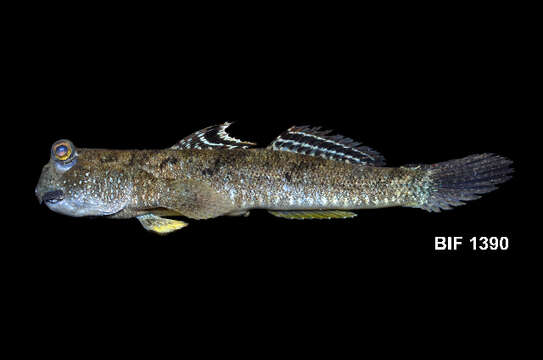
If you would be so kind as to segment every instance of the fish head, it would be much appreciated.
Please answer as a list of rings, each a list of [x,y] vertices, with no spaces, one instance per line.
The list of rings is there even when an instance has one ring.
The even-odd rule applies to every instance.
[[[70,216],[101,216],[114,214],[122,210],[128,202],[131,190],[130,182],[127,176],[113,164],[98,163],[92,149],[77,149],[71,141],[63,139],[55,142],[51,148],[50,160],[43,168],[37,185],[35,189],[35,193],[40,203],[44,203],[50,209],[55,212]]]

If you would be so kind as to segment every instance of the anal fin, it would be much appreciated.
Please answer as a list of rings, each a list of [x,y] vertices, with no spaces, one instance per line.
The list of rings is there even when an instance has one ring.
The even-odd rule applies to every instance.
[[[277,217],[289,219],[340,219],[351,218],[357,216],[357,214],[352,212],[347,211],[335,210],[324,210],[290,211],[274,211],[270,210],[269,213]]]
[[[243,211],[237,211],[231,212],[225,215],[230,216],[239,216],[248,217],[250,214],[250,212],[246,210],[241,210]]]
[[[137,218],[145,229],[156,233],[162,235],[164,235],[180,229],[187,226],[188,224],[182,221],[163,218],[159,216],[152,214],[145,214],[137,217]]]

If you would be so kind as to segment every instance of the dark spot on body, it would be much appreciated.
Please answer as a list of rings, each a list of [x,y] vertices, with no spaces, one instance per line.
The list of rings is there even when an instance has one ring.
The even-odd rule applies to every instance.
[[[307,159],[304,159],[307,161],[299,161],[291,164],[289,174],[302,174],[307,172],[313,169],[314,165],[312,161]]]
[[[133,154],[132,153],[128,162],[128,166],[133,167],[135,165],[136,161],[136,156]]]
[[[208,176],[210,177],[214,175],[215,171],[215,170],[211,168],[207,168],[203,170],[202,171],[202,175],[204,176]]]
[[[216,158],[211,166],[202,170],[202,175],[205,176],[212,176],[216,174],[221,168],[227,165],[224,160],[220,157]]]
[[[177,160],[176,158],[172,156],[169,156],[162,160],[159,166],[161,170],[165,167],[167,166],[176,164]]]
[[[288,172],[286,172],[284,176],[284,178],[285,178],[287,182],[291,182],[292,178],[291,174]]]
[[[116,155],[109,153],[110,154],[105,154],[100,157],[100,161],[103,163],[117,162],[118,158]]]
[[[141,163],[139,164],[142,165],[147,164],[151,156],[151,154],[147,152],[141,152],[140,155],[140,159],[137,160]]]
[[[355,166],[353,169],[353,176],[356,177],[361,177],[366,176],[368,172],[367,167],[363,166]]]
[[[223,160],[221,158],[217,158],[214,163],[213,166],[213,168],[217,169],[225,165]]]

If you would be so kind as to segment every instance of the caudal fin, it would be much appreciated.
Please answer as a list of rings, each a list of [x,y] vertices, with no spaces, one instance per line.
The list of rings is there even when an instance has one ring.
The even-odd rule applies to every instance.
[[[497,185],[505,182],[511,178],[514,171],[510,166],[513,162],[506,158],[493,154],[483,154],[473,155],[460,159],[453,160],[425,166],[428,172],[429,176],[428,188],[429,192],[422,203],[419,207],[428,211],[437,212],[450,209],[455,206],[463,205],[465,201],[473,200],[480,198],[479,194],[487,193],[497,189]]]

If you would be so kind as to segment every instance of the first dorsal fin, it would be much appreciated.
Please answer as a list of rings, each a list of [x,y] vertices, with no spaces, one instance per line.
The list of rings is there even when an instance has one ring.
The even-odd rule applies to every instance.
[[[383,156],[376,151],[366,146],[360,146],[361,144],[349,138],[338,135],[329,136],[330,130],[321,132],[320,127],[312,128],[308,126],[293,126],[274,140],[268,148],[275,150],[293,152],[307,155],[318,156],[329,159],[374,166],[385,166],[385,160]]]
[[[228,135],[228,133],[224,130],[232,124],[226,121],[224,124],[210,126],[196,132],[182,139],[178,143],[171,147],[171,149],[208,149],[222,147],[230,149],[237,148],[247,148],[256,144],[239,140]]]

